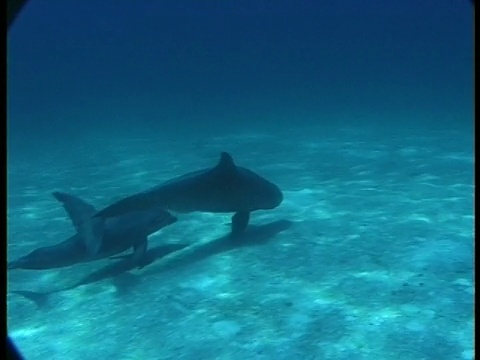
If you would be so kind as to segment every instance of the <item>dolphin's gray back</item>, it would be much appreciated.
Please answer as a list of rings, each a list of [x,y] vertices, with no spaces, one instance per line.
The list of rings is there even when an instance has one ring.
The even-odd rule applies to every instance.
[[[95,217],[107,218],[130,212],[157,206],[176,212],[185,213],[197,211],[218,213],[241,212],[249,212],[261,209],[271,209],[279,205],[283,198],[280,189],[276,186],[248,169],[236,166],[228,153],[222,152],[220,162],[213,168],[191,172],[163,183],[146,191],[127,197],[113,204],[98,212]]]
[[[141,207],[155,205],[177,212],[186,213],[197,211],[218,213],[239,212],[248,212],[264,208],[261,202],[266,187],[275,186],[248,169],[236,166],[236,173],[223,172],[216,168],[193,172],[171,180],[149,190],[130,197],[129,202],[133,205],[130,210],[136,207],[135,203]]]

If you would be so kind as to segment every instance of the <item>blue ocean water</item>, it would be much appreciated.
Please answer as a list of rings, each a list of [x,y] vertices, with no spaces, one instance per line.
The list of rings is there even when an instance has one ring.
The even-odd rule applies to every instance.
[[[8,32],[7,47],[7,258],[11,261],[39,247],[53,245],[76,233],[63,208],[51,195],[55,190],[74,194],[100,209],[115,201],[185,173],[215,166],[222,151],[228,151],[239,166],[247,167],[280,186],[285,201],[277,209],[253,212],[242,244],[226,239],[232,214],[191,213],[178,215],[178,221],[149,237],[149,249],[168,244],[190,245],[143,268],[63,291],[87,275],[113,263],[109,259],[53,270],[8,270],[7,330],[27,359],[406,359],[472,359],[474,354],[473,205],[473,9],[470,1],[432,0],[353,1],[222,1],[30,0]],[[13,291],[53,292],[40,306]]]

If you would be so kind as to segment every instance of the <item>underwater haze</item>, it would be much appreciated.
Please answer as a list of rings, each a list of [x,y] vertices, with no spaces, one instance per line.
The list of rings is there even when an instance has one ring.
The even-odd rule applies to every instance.
[[[7,277],[7,322],[9,334],[26,359],[78,360],[103,359],[229,359],[468,360],[474,357],[473,199],[474,191],[474,79],[473,2],[465,0],[318,1],[298,0],[181,0],[143,1],[111,0],[29,0],[7,32],[7,261],[12,262],[36,249],[61,243],[79,230],[52,193],[60,191],[77,196],[99,210],[119,200],[190,172],[216,167],[222,152],[230,153],[236,165],[253,171],[281,188],[284,201],[275,209],[252,211],[246,231],[238,240],[228,236],[233,213],[174,213],[178,220],[149,236],[147,254],[152,262],[140,270],[110,258],[58,268],[41,270],[8,269]]]

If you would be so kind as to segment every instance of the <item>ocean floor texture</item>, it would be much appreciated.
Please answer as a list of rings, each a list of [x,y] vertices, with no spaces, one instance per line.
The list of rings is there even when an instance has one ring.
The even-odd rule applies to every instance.
[[[145,268],[49,295],[40,305],[12,291],[25,290],[39,292],[63,288],[114,260],[104,260],[53,270],[12,270],[8,272],[7,314],[9,334],[28,359],[73,360],[126,359],[239,359],[438,360],[469,360],[473,358],[473,140],[471,134],[434,131],[422,134],[412,131],[392,132],[347,127],[325,133],[315,127],[306,132],[296,128],[288,132],[268,133],[245,132],[206,139],[160,140],[146,137],[104,139],[92,136],[87,142],[74,141],[59,149],[32,149],[28,156],[12,155],[8,160],[8,260],[13,260],[41,246],[54,245],[75,233],[61,205],[50,194],[59,190],[79,196],[99,209],[121,198],[146,189],[178,175],[215,166],[222,151],[229,151],[237,165],[250,169],[280,186],[285,201],[275,210],[253,212],[245,235],[234,241],[227,236],[232,214],[191,213],[178,215],[178,221],[149,237],[149,249],[166,244],[186,244],[185,248],[161,258]]]

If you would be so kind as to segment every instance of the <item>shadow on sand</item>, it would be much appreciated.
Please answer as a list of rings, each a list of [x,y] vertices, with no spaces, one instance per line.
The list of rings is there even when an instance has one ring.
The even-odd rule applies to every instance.
[[[292,226],[293,222],[285,220],[281,220],[262,225],[250,225],[245,232],[234,237],[228,235],[206,242],[195,243],[191,245],[183,244],[172,244],[160,245],[147,250],[144,260],[145,270],[138,276],[153,276],[162,272],[175,269],[184,266],[206,259],[217,254],[223,253],[246,246],[264,245],[274,238],[277,234],[286,230]],[[138,282],[137,276],[129,273],[129,271],[135,269],[137,265],[133,265],[128,256],[114,257],[122,259],[97,270],[68,286],[45,292],[37,292],[26,290],[13,290],[9,292],[22,296],[34,302],[38,308],[44,308],[48,303],[49,295],[60,292],[73,289],[79,286],[93,283],[107,279],[112,278],[119,294],[125,293]]]
[[[167,255],[161,259],[144,271],[144,275],[154,275],[169,270],[173,270],[179,267],[186,266],[218,254],[226,252],[243,247],[263,245],[269,242],[278,234],[288,229],[293,225],[293,221],[284,220],[281,220],[262,225],[250,225],[245,232],[234,237],[228,235],[212,240],[195,243],[185,248]]]

